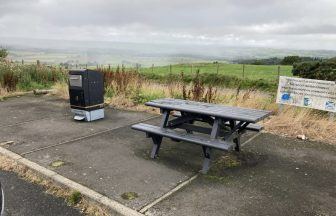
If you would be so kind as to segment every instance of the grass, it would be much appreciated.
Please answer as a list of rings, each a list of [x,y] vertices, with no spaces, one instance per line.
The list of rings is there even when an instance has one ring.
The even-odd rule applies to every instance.
[[[69,196],[67,199],[67,201],[69,204],[74,206],[75,205],[79,203],[82,198],[82,197],[81,193],[77,191],[73,191]]]
[[[193,100],[209,102],[220,104],[258,109],[268,110],[273,111],[274,115],[260,124],[264,125],[267,132],[293,137],[304,134],[310,139],[336,144],[336,138],[332,135],[336,128],[336,123],[328,121],[328,113],[310,109],[291,106],[286,106],[280,113],[278,106],[275,102],[276,94],[262,91],[255,88],[246,89],[242,89],[238,87],[234,88],[215,87],[209,86],[195,82],[196,80],[189,84],[182,82],[170,82],[162,83],[144,79],[134,73],[134,75],[127,78],[127,87],[122,91],[116,91],[116,89],[124,89],[117,85],[124,85],[123,82],[114,79],[126,79],[114,77],[106,87],[106,91],[115,92],[109,96],[105,98],[105,102],[117,108],[158,113],[158,110],[153,108],[144,106],[143,103],[150,100],[155,99],[168,97],[173,98],[184,98],[189,100]],[[56,84],[56,92],[67,92],[67,83],[62,85]],[[211,89],[211,97],[208,96]],[[66,95],[60,95],[63,97]]]
[[[4,89],[8,92],[19,91],[27,91],[35,89],[50,88],[55,82],[60,81],[65,81],[67,72],[66,71],[56,67],[52,67],[41,65],[25,65],[8,62],[4,61],[5,62],[0,62],[0,89]]]
[[[127,200],[132,200],[138,198],[138,194],[134,192],[126,192],[121,195],[122,199]]]
[[[191,82],[197,71],[202,78],[205,84],[218,86],[231,88],[234,87],[239,86],[244,89],[255,88],[266,91],[276,91],[278,79],[278,66],[274,65],[247,65],[220,63],[198,63],[193,65],[187,64],[182,64],[144,68],[139,68],[139,73],[146,78],[163,82],[169,79],[176,81],[181,80],[180,72],[184,73],[183,81],[187,83]],[[280,66],[280,75],[287,76],[292,76],[291,71],[293,66]]]
[[[292,66],[279,66],[279,75],[278,73],[278,65],[247,65],[223,63],[196,63],[192,64],[179,64],[162,66],[133,68],[128,68],[127,71],[137,71],[140,75],[146,79],[153,80],[163,83],[170,81],[182,81],[186,83],[190,83],[195,75],[197,71],[205,84],[216,86],[231,88],[238,86],[244,89],[255,88],[265,91],[276,92],[278,80],[278,75],[284,76],[292,76]],[[108,66],[104,66],[101,70],[108,71]],[[185,75],[181,79],[181,71]],[[111,68],[111,70],[117,70],[117,68]]]
[[[56,168],[63,166],[65,163],[64,161],[58,160],[57,161],[53,161],[50,165],[51,167]]]
[[[214,74],[221,75],[232,76],[243,79],[256,80],[262,79],[266,81],[276,81],[278,77],[278,65],[244,65],[244,73],[242,64],[214,63],[198,63],[193,65],[187,64],[178,64],[170,66],[164,66],[144,68],[139,69],[140,74],[151,75],[155,74],[157,76],[164,77],[168,76],[170,72],[173,74],[180,74],[181,71],[183,71],[185,75],[191,74],[198,70],[200,71],[200,74]],[[280,66],[280,75],[287,76],[292,76],[291,69],[292,71],[292,66]],[[216,71],[218,67],[218,72]]]

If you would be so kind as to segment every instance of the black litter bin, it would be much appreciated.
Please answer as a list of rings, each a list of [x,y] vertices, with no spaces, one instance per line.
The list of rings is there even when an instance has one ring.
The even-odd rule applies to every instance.
[[[74,114],[74,120],[80,120],[91,121],[99,119],[104,118],[104,89],[103,74],[97,71],[87,69],[83,70],[73,70],[69,71],[69,91],[71,110]]]

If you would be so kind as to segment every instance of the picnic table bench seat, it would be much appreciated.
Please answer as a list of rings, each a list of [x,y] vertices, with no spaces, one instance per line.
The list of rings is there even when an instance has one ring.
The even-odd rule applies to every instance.
[[[217,149],[225,151],[235,150],[240,152],[240,138],[243,133],[249,130],[258,132],[262,130],[262,126],[255,123],[265,118],[271,114],[269,111],[235,107],[206,103],[168,98],[155,100],[145,103],[148,106],[159,108],[162,114],[162,119],[160,125],[156,126],[143,123],[139,123],[132,126],[132,129],[144,132],[153,140],[153,145],[151,153],[151,158],[155,158],[158,154],[163,137],[169,138],[178,142],[182,141],[195,144],[202,146],[204,157],[203,166],[201,172],[206,173],[210,166],[212,149]],[[194,132],[208,135],[208,137],[195,134]],[[203,124],[195,124],[195,122],[203,122]],[[175,118],[168,118],[172,116]]]
[[[204,137],[199,136],[187,133],[188,132],[182,133],[180,133],[174,130],[167,128],[161,128],[161,127],[143,123],[139,123],[134,125],[133,124],[132,129],[133,129],[141,131],[146,132],[149,137],[153,134],[169,138],[176,140],[183,141],[196,144],[210,147],[216,149],[227,151],[232,150],[234,145],[228,142],[216,139],[207,139]],[[152,155],[153,159],[156,155]]]

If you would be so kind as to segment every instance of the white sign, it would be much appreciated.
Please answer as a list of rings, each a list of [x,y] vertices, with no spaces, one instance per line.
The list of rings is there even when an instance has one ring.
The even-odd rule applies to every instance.
[[[332,112],[336,112],[336,82],[332,81],[328,81],[311,79],[296,78],[290,77],[280,76],[278,89],[277,96],[277,103],[317,109]]]

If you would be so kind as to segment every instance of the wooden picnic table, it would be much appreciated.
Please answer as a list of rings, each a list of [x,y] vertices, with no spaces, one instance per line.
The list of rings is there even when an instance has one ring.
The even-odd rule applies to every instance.
[[[201,145],[204,153],[204,159],[202,172],[206,173],[210,167],[211,157],[211,149],[217,149],[227,151],[233,150],[240,151],[240,138],[243,133],[250,130],[259,132],[263,128],[256,124],[259,121],[267,117],[272,113],[269,111],[236,107],[192,101],[177,99],[165,98],[167,99],[158,99],[144,103],[148,106],[159,108],[162,114],[162,119],[160,125],[156,126],[142,123],[136,124],[132,126],[133,129],[145,132],[153,141],[153,146],[151,154],[151,158],[156,158],[158,154],[163,137],[170,138],[175,141],[183,141],[195,144]],[[209,135],[209,137],[200,136],[199,133]],[[196,122],[202,122],[209,126],[202,125]],[[168,119],[172,113],[174,118]],[[180,114],[176,115],[177,110]],[[184,129],[182,131],[175,129]]]

